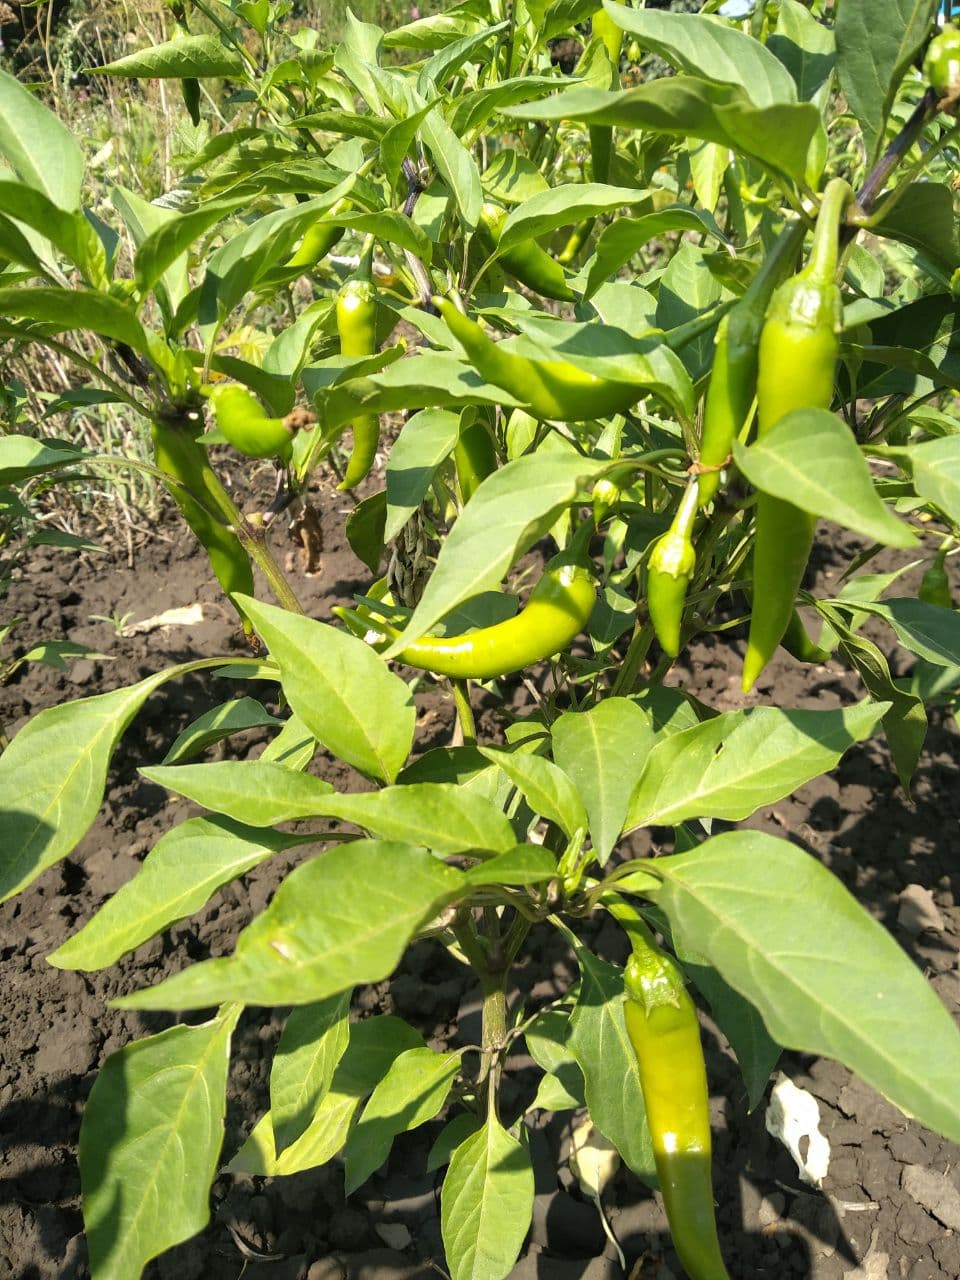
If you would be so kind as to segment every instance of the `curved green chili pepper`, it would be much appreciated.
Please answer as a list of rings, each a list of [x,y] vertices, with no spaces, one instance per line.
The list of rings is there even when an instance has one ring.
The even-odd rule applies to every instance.
[[[524,609],[516,616],[499,623],[458,636],[425,638],[406,647],[397,656],[397,662],[454,678],[486,680],[516,672],[563,651],[587,625],[596,601],[596,584],[591,570],[581,562],[566,562],[549,566],[534,588]],[[387,641],[397,640],[403,634],[390,625],[354,610],[337,608],[332,611],[354,629],[362,628],[365,634],[378,633]]]
[[[626,1000],[624,1010],[627,1030],[637,1061],[659,1183],[674,1245],[690,1280],[729,1280],[721,1254],[716,1227],[711,1174],[711,1138],[707,1081],[697,1013],[674,961],[651,945],[644,947],[635,936],[634,949],[625,971]]]
[[[228,442],[242,454],[255,458],[278,457],[285,461],[289,460],[292,450],[292,434],[285,424],[284,419],[268,417],[256,397],[244,387],[237,384],[216,385],[206,393],[213,409],[216,424]]]
[[[922,602],[946,608],[953,608],[949,579],[945,569],[946,547],[938,552],[933,562],[925,571],[922,577],[918,593],[918,597]]]
[[[825,191],[807,267],[784,284],[774,294],[760,340],[757,394],[758,408],[758,433],[761,438],[792,410],[807,407],[829,408],[832,401],[842,316],[840,288],[836,283],[840,218],[853,193],[844,179],[833,179]],[[756,540],[753,556],[753,607],[742,678],[743,691],[749,691],[780,643],[789,624],[814,537],[816,518],[785,500],[759,492],[755,517]]]
[[[808,634],[798,612],[794,608],[784,634],[780,642],[781,646],[786,652],[799,661],[810,664],[820,664],[829,660],[832,654],[815,643]]]
[[[463,315],[450,299],[434,298],[433,302],[483,378],[509,392],[539,419],[570,422],[590,420],[624,412],[650,391],[648,387],[624,382],[616,382],[587,373],[566,360],[534,360],[500,351],[500,345],[487,337],[479,324]]]
[[[946,24],[928,45],[923,62],[923,75],[927,82],[935,89],[941,98],[955,96],[960,90],[960,31],[951,24]]]
[[[374,354],[377,349],[376,327],[377,313],[376,291],[369,277],[370,255],[366,253],[357,278],[347,282],[338,294],[336,304],[336,319],[342,355],[359,357]],[[380,429],[379,415],[358,416],[352,423],[353,447],[343,480],[337,488],[344,490],[354,487],[368,475],[373,465],[379,443]]]
[[[498,260],[516,279],[541,296],[568,302],[576,297],[567,284],[562,266],[547,253],[536,241],[532,239],[512,247],[500,255]],[[488,201],[482,207],[478,229],[488,249],[492,250],[498,245],[504,224],[508,215],[507,210]]]
[[[700,466],[710,468],[699,475],[699,502],[704,506],[713,499],[719,486],[721,469],[729,460],[734,442],[747,422],[755,396],[758,364],[758,346],[771,296],[788,266],[793,264],[804,237],[804,223],[797,221],[784,230],[744,294],[724,317],[718,329],[714,359],[706,396],[699,456]]]
[[[662,649],[671,658],[677,657],[680,651],[681,629],[687,590],[696,565],[696,556],[691,534],[698,506],[698,483],[694,480],[689,484],[669,530],[655,542],[649,558],[647,580],[647,605],[651,622]]]
[[[221,500],[225,496],[220,481],[210,464],[206,449],[198,442],[201,422],[198,414],[195,421],[157,419],[150,425],[156,466],[175,482],[167,487],[188,525],[206,551],[215,576],[228,598],[237,593],[251,596],[255,595],[253,575],[249,557],[237,535],[225,520],[218,519],[214,512],[225,510]],[[241,615],[245,632],[252,635],[252,625]]]

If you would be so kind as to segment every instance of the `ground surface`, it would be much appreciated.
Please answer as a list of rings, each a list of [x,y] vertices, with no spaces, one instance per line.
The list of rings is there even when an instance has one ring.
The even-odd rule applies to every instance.
[[[167,1025],[162,1017],[118,1013],[105,1005],[111,996],[179,969],[185,960],[229,951],[237,932],[264,903],[291,862],[280,857],[217,896],[203,913],[144,947],[116,971],[84,976],[51,968],[43,958],[129,876],[161,832],[190,811],[138,777],[138,766],[156,762],[179,729],[229,695],[222,683],[195,676],[167,686],[149,702],[125,738],[98,821],[74,855],[0,910],[3,1000],[0,1004],[0,1278],[15,1280],[87,1280],[75,1145],[83,1106],[100,1063],[129,1039]],[[792,1158],[765,1129],[763,1106],[748,1116],[736,1064],[709,1021],[706,1042],[714,1113],[716,1197],[731,1276],[937,1280],[960,1277],[960,1150],[908,1120],[834,1063],[786,1055],[782,1070],[817,1097],[833,1158],[821,1193],[801,1183]],[[935,712],[911,807],[897,785],[884,744],[877,739],[851,751],[832,776],[816,781],[748,824],[790,838],[822,859],[911,952],[955,1017],[960,1015],[960,969],[958,730],[954,721]],[[385,1166],[345,1203],[338,1163],[285,1181],[220,1178],[215,1185],[210,1228],[147,1269],[152,1280],[231,1280],[262,1275],[267,1280],[399,1280],[443,1265],[437,1213],[438,1178],[423,1171],[438,1124],[404,1137]],[[0,692],[0,716],[9,734],[43,706],[131,682],[174,660],[242,650],[234,626],[186,536],[171,521],[160,527],[166,537],[127,568],[119,556],[75,561],[37,548],[4,613],[26,615],[15,643],[65,636],[96,646],[114,660],[77,662],[67,677],[35,666]],[[570,1117],[537,1113],[531,1139],[538,1179],[534,1226],[513,1276],[544,1280],[621,1275],[591,1204],[581,1197],[564,1163]],[[357,1014],[377,1009],[403,1014],[436,1046],[474,1039],[479,1001],[466,971],[426,944],[417,946],[391,982],[357,992]],[[622,1170],[604,1200],[634,1279],[681,1277],[658,1197]],[[267,1075],[283,1012],[250,1010],[236,1037],[225,1152],[229,1159],[265,1103]],[[826,706],[852,700],[855,684],[839,667],[808,670],[785,658],[761,684],[756,702],[776,688],[781,705]],[[367,573],[333,531],[343,518],[331,517],[321,576],[296,575],[300,596],[317,617],[368,581]],[[724,709],[741,705],[733,639],[699,646],[674,677],[707,702]],[[569,957],[545,935],[517,972],[518,998],[543,999],[569,978]],[[206,605],[204,623],[124,638],[90,616],[132,613],[136,621],[199,599]],[[505,1085],[505,1108],[518,1107],[536,1086],[529,1060],[520,1056]],[[446,703],[432,695],[422,705],[423,736],[441,740],[451,721]],[[932,890],[933,908],[921,933],[902,894]],[[617,933],[609,927],[593,939],[602,954],[623,959]],[[257,752],[265,737],[254,732],[230,747],[238,755]],[[329,761],[325,774],[341,789],[357,783]]]

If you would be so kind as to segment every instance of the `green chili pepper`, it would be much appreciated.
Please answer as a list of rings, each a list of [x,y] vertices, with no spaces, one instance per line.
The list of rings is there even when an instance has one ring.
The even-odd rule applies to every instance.
[[[649,391],[648,387],[625,382],[617,382],[586,373],[569,362],[562,360],[534,360],[501,351],[499,344],[488,338],[478,323],[464,316],[450,299],[434,298],[433,302],[482,377],[509,392],[539,419],[572,422],[589,420],[624,412]]]
[[[557,256],[557,262],[563,266],[567,266],[575,262],[583,246],[589,237],[595,221],[593,216],[578,222],[574,227],[565,245]]]
[[[591,570],[582,562],[566,560],[548,567],[532,591],[526,606],[518,615],[505,621],[458,636],[422,639],[404,648],[397,656],[397,660],[409,666],[454,678],[486,680],[521,670],[564,650],[588,623],[596,601],[596,586]],[[332,611],[356,631],[362,629],[364,634],[379,633],[387,642],[399,639],[402,633],[383,621],[349,609],[336,608]]]
[[[254,582],[250,560],[236,533],[227,522],[224,490],[209,462],[207,452],[198,439],[202,424],[198,414],[173,420],[158,418],[151,425],[156,466],[174,481],[168,488],[190,528],[206,550],[213,572],[229,598],[235,593],[254,596]],[[241,615],[245,632],[252,635],[252,625]]]
[[[669,530],[655,544],[648,560],[647,589],[647,604],[651,622],[662,649],[671,658],[677,657],[680,650],[682,621],[687,590],[696,564],[696,556],[691,534],[698,506],[698,488],[696,479],[689,484]]]
[[[285,265],[289,268],[309,269],[324,259],[344,235],[344,228],[330,223],[328,219],[348,212],[352,207],[349,200],[341,198],[328,210],[323,219],[314,224],[305,234],[297,250]]]
[[[336,319],[342,355],[358,357],[375,354],[377,347],[376,329],[377,313],[376,291],[370,279],[371,250],[363,256],[357,277],[346,283],[337,296],[336,307]],[[353,420],[353,447],[342,483],[338,487],[342,490],[353,488],[367,476],[372,468],[379,442],[380,422],[378,415],[363,415]]]
[[[484,480],[497,469],[498,461],[496,446],[491,427],[481,411],[475,408],[466,410],[461,420],[460,433],[454,451],[454,459],[462,503],[468,503]]]
[[[254,458],[279,457],[285,461],[289,460],[292,450],[292,434],[285,424],[284,419],[268,417],[256,397],[245,388],[237,384],[216,385],[206,393],[213,409],[216,424],[228,442],[242,454]]]
[[[620,89],[619,67],[624,33],[604,9],[600,9],[592,17],[592,36],[602,41],[609,57],[612,69],[610,90]],[[595,182],[604,183],[608,181],[613,149],[613,126],[589,125],[588,130],[590,145],[592,176]],[[588,227],[583,239],[590,233]],[[626,0],[616,0],[622,4]]]
[[[808,634],[798,613],[794,608],[780,643],[784,650],[799,661],[810,664],[820,664],[829,660],[832,655],[829,651],[814,643]]]
[[[853,193],[844,179],[834,179],[827,185],[816,227],[810,259],[805,269],[779,287],[772,299],[760,339],[757,393],[758,409],[758,433],[761,438],[792,410],[808,407],[829,408],[832,401],[842,315],[840,290],[836,282],[840,218]],[[755,519],[756,538],[753,556],[753,608],[742,678],[743,691],[749,691],[779,645],[787,629],[814,538],[816,518],[788,502],[761,492],[758,496]]]
[[[785,229],[746,291],[721,322],[717,336],[715,353],[705,404],[699,458],[700,466],[712,468],[699,475],[699,505],[705,505],[713,499],[719,486],[720,470],[729,460],[734,442],[748,420],[755,396],[758,364],[758,346],[771,296],[788,266],[793,264],[804,235],[803,223],[798,221]]]
[[[953,607],[949,579],[945,569],[946,547],[938,552],[934,561],[925,571],[922,577],[918,593],[918,598],[925,603],[950,609]]]
[[[575,296],[567,284],[562,266],[549,255],[536,241],[531,239],[510,248],[499,257],[499,261],[516,279],[541,296],[562,301],[573,300]],[[482,206],[478,230],[487,247],[491,250],[499,243],[503,225],[507,218],[507,210],[488,201]]]
[[[941,98],[956,96],[960,89],[960,30],[950,24],[946,24],[940,32],[929,44],[925,54],[923,65],[923,74],[928,83],[937,91]]]
[[[690,1280],[728,1280],[717,1236],[711,1176],[711,1137],[706,1072],[696,1010],[674,962],[651,943],[645,946],[634,936],[634,949],[625,972],[626,1000],[624,1010],[627,1031],[636,1056],[658,1178],[674,1246]]]

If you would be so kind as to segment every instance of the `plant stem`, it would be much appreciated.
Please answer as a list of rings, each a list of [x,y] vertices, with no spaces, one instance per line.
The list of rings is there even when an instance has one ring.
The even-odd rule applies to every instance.
[[[938,113],[938,99],[936,91],[931,86],[926,92],[901,130],[888,146],[868,176],[857,194],[857,202],[865,214],[870,213],[877,198],[889,178],[929,121]],[[848,224],[841,229],[841,249],[857,235],[857,226]]]
[[[476,724],[469,696],[469,688],[467,680],[452,679],[451,683],[456,711],[461,733],[462,744],[468,746],[475,746],[477,741]]]

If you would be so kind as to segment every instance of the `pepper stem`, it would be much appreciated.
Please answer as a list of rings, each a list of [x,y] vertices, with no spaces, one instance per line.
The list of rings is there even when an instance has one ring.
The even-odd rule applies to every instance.
[[[699,485],[696,477],[692,477],[688,482],[686,489],[671,526],[671,532],[677,534],[685,540],[689,540],[699,505]]]
[[[802,273],[806,278],[822,284],[832,284],[836,275],[839,256],[840,224],[845,209],[854,197],[853,189],[845,179],[835,178],[828,183],[823,196],[817,220],[808,264]]]

